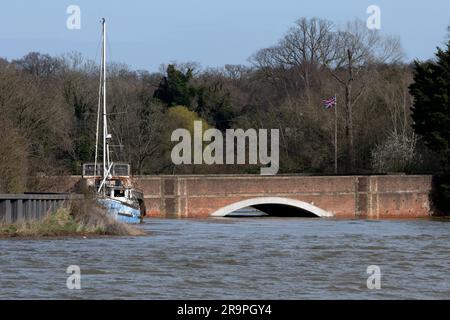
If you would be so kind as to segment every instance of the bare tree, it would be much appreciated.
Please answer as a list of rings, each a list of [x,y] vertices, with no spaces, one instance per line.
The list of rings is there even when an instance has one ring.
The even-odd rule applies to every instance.
[[[13,193],[20,193],[25,191],[26,187],[26,179],[28,166],[27,155],[27,145],[26,141],[14,127],[7,120],[0,118],[0,130],[2,133],[2,141],[0,144],[0,193],[8,192]]]
[[[399,40],[397,38],[381,36],[377,30],[369,30],[362,21],[357,20],[349,23],[342,29],[334,33],[334,50],[333,54],[327,55],[328,59],[323,62],[326,68],[342,87],[344,92],[345,121],[345,133],[348,146],[348,161],[349,167],[346,171],[353,171],[355,167],[354,136],[353,117],[353,108],[361,97],[372,78],[369,74],[374,71],[374,66],[386,63],[394,63],[399,61],[402,57],[402,53]]]
[[[19,68],[35,76],[46,77],[51,75],[58,70],[60,70],[61,64],[61,60],[57,58],[52,57],[46,54],[41,54],[37,52],[31,52],[22,58],[17,60],[13,60],[13,64],[17,65]]]
[[[280,78],[279,74],[286,74],[288,70],[294,72],[295,78],[287,80],[297,84],[297,79],[301,81],[300,87],[305,90],[305,96],[308,106],[313,103],[312,93],[313,89],[314,74],[320,69],[323,61],[330,60],[330,56],[333,52],[333,23],[327,20],[315,18],[310,19],[304,18],[300,18],[295,24],[278,43],[277,45],[260,50],[249,59],[257,68],[265,72],[269,78],[276,80]],[[284,82],[284,86],[288,85]]]

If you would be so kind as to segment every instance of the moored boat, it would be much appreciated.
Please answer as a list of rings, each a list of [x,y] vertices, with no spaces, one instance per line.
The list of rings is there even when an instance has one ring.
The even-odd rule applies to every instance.
[[[86,181],[88,187],[94,191],[96,200],[100,205],[106,209],[107,213],[115,219],[122,222],[129,223],[141,223],[145,213],[145,208],[143,194],[141,190],[135,188],[131,177],[131,168],[129,164],[121,162],[112,162],[110,155],[110,143],[112,136],[108,130],[106,94],[106,21],[102,18],[102,49],[103,53],[102,58],[99,92],[96,133],[95,160],[93,163],[87,163],[83,164],[83,177]],[[100,152],[103,154],[100,158]]]
[[[83,164],[83,169],[82,173],[88,187],[95,192],[96,201],[106,209],[107,213],[117,220],[126,223],[140,223],[145,215],[145,206],[143,192],[139,189],[134,187],[131,175],[130,165],[125,163],[113,163],[111,167],[110,173],[102,187],[103,178],[95,173],[102,172],[103,165],[93,163],[87,163]]]

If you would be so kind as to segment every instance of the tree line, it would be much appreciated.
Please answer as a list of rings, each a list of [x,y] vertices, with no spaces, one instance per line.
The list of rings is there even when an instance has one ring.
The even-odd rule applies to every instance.
[[[259,166],[201,165],[175,166],[169,157],[174,144],[169,138],[175,128],[191,128],[194,120],[202,120],[206,127],[213,127],[223,131],[229,128],[280,129],[280,173],[330,174],[334,173],[334,110],[322,108],[322,100],[336,94],[338,106],[338,174],[405,172],[443,172],[448,164],[441,160],[440,151],[448,147],[448,138],[437,147],[426,139],[427,134],[420,124],[429,109],[418,111],[413,106],[418,91],[417,86],[421,63],[405,63],[399,39],[368,29],[362,21],[353,21],[339,27],[329,20],[300,18],[275,45],[259,50],[249,57],[249,65],[227,65],[216,68],[203,68],[197,63],[176,63],[162,65],[159,72],[133,70],[125,64],[108,63],[107,97],[110,126],[113,136],[113,159],[131,162],[134,174],[219,173],[259,173]],[[42,175],[79,174],[82,162],[93,161],[98,97],[99,65],[77,53],[54,57],[33,51],[20,59],[10,60],[0,59],[0,129],[2,133],[0,148],[0,188],[2,192],[16,192],[36,189],[35,178]],[[442,98],[438,105],[449,101]]]

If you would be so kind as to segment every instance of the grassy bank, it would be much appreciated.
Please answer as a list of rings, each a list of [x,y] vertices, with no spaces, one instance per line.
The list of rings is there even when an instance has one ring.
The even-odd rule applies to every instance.
[[[45,219],[37,221],[27,221],[11,224],[0,224],[0,237],[5,238],[18,237],[31,238],[50,237],[73,236],[133,236],[144,235],[145,232],[136,227],[119,222],[108,216],[104,209],[95,204],[91,199],[83,202],[72,203],[66,207],[59,208],[54,214],[48,215]]]

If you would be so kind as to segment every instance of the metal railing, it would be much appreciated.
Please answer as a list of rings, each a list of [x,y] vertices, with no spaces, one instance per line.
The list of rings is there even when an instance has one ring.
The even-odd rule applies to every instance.
[[[44,218],[49,214],[53,213],[58,209],[67,204],[69,200],[82,200],[84,195],[62,194],[29,194],[0,194],[0,222],[7,224],[30,220],[39,220]]]

